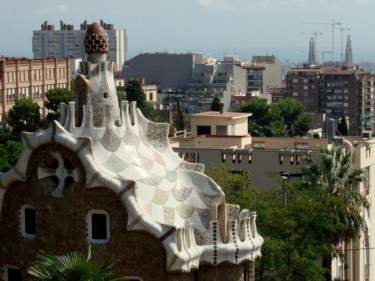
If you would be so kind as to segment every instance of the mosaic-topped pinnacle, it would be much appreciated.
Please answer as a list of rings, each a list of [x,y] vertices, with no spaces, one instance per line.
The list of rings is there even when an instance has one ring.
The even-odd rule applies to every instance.
[[[103,54],[108,52],[108,41],[109,43],[108,35],[104,29],[99,23],[95,22],[90,25],[90,26],[86,31],[84,43],[85,43],[85,50],[87,54]]]

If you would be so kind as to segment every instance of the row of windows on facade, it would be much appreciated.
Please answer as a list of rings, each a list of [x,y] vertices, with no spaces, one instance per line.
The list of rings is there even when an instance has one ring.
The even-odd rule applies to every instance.
[[[68,86],[67,85],[63,83],[64,84],[56,84],[45,85],[43,91],[43,86],[22,87],[22,88],[17,89],[19,90],[18,98],[31,98],[35,100],[42,99],[43,97],[43,93],[56,88],[65,88]],[[11,103],[15,101],[17,99],[16,88],[11,88],[13,89],[5,89],[4,92],[6,98],[6,102]],[[30,93],[30,89],[31,87],[31,91]]]
[[[349,98],[349,96],[345,90],[344,88],[344,94],[337,92],[332,93],[332,92],[325,91],[321,91],[319,94],[320,98],[330,98],[330,99],[334,98],[343,100],[347,101]],[[305,97],[310,96],[316,96],[316,93],[314,92],[302,91],[304,92],[297,92],[295,91],[291,93],[294,97],[303,96]],[[330,95],[337,95],[336,97],[332,96],[329,96]],[[327,96],[323,96],[326,95],[328,95]],[[339,89],[338,91],[340,91]]]
[[[106,211],[102,210],[90,210],[86,217],[86,221],[88,229],[88,240],[93,244],[105,244],[109,242],[110,236],[110,219],[109,215]],[[31,240],[36,238],[37,232],[37,215],[36,211],[33,207],[28,205],[21,206],[20,215],[20,225],[19,232],[21,237],[25,239]]]
[[[33,70],[29,71],[30,70],[12,71],[6,72],[5,79],[5,83],[13,83],[17,81],[22,82],[26,82],[31,80],[34,81],[39,81],[44,79],[42,78],[48,79],[46,80],[58,78],[59,79],[65,79],[67,76],[67,69],[65,68],[59,68],[55,69],[51,68],[52,69],[46,69],[42,70],[42,69]]]
[[[87,215],[86,220],[88,227],[88,238],[91,244],[104,244],[108,242],[110,238],[110,220],[109,216],[107,212],[103,210],[90,210]],[[37,215],[36,211],[33,207],[28,205],[21,206],[20,230],[20,234],[22,238],[27,239],[34,239],[37,234]],[[22,276],[21,272],[18,267],[7,265],[3,270],[2,275],[2,279],[6,281],[22,281]],[[130,277],[125,280],[136,281],[142,281],[141,277]]]
[[[344,87],[349,85],[349,82],[347,81],[334,81],[336,82],[331,81],[329,82],[319,82],[319,86],[322,87]],[[288,82],[290,83],[297,84],[309,84],[317,82],[315,81],[317,80],[309,79],[289,79]]]

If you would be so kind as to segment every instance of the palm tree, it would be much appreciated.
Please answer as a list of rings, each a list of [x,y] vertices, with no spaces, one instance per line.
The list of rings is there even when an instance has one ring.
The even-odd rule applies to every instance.
[[[94,265],[91,261],[91,247],[89,247],[86,253],[72,252],[62,256],[57,256],[43,251],[37,255],[37,259],[28,267],[28,273],[32,276],[32,280],[49,281],[114,281],[125,280],[114,275],[110,270],[117,262],[117,259],[107,264],[100,268]]]
[[[320,157],[315,160],[308,158],[305,159],[305,164],[301,169],[304,179],[302,183],[304,188],[308,188],[316,195],[315,199],[324,202],[325,210],[321,210],[322,216],[322,221],[326,220],[327,226],[322,233],[327,243],[325,253],[323,254],[322,265],[327,271],[327,280],[331,280],[331,264],[333,256],[338,256],[337,245],[342,242],[346,243],[354,239],[358,238],[365,225],[365,221],[362,215],[363,208],[369,206],[366,196],[358,191],[358,184],[364,181],[363,171],[354,167],[353,165],[351,152],[347,152],[345,147],[341,146],[339,147],[333,146],[332,149],[328,149],[320,148]]]

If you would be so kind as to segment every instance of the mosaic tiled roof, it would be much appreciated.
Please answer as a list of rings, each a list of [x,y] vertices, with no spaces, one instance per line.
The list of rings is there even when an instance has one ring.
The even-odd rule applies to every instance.
[[[167,252],[167,269],[171,271],[189,271],[203,262],[214,264],[224,262],[239,264],[244,261],[252,261],[260,256],[260,251],[263,240],[256,230],[256,214],[247,210],[239,211],[239,206],[226,203],[224,194],[217,184],[203,173],[203,165],[184,161],[172,150],[168,140],[169,124],[152,122],[145,118],[134,103],[122,102],[119,108],[113,78],[113,62],[83,62],[81,66],[82,72],[76,79],[80,89],[85,89],[76,94],[76,102],[72,102],[67,105],[61,104],[61,122],[54,122],[47,130],[37,133],[24,133],[25,148],[16,166],[6,174],[0,175],[0,185],[6,187],[16,180],[25,181],[28,158],[36,148],[52,141],[69,149],[78,155],[85,167],[86,188],[107,187],[116,192],[121,199],[128,215],[127,231],[140,230],[147,231],[159,239]],[[59,179],[59,183],[51,194],[53,196],[64,196],[64,179],[68,176],[74,179],[78,177],[76,169],[64,169],[62,164],[53,173]],[[38,167],[38,179],[52,175],[42,167]],[[56,152],[52,152],[58,163],[62,162],[61,155]],[[0,188],[0,211],[5,190]],[[99,29],[92,25],[95,34]]]
[[[109,41],[108,36],[106,32],[102,26],[98,23],[94,22],[96,23],[91,24],[89,28],[88,28],[86,32],[84,41],[85,45],[85,50],[87,54],[98,53],[107,53],[108,51],[108,45]]]

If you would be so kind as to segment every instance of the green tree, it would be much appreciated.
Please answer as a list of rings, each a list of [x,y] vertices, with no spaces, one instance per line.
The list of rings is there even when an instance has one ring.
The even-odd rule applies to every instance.
[[[319,208],[310,201],[310,196],[306,190],[299,189],[293,185],[286,183],[285,186],[286,190],[293,195],[287,206],[284,206],[284,196],[281,189],[274,189],[270,191],[262,192],[256,192],[252,186],[248,173],[235,171],[227,164],[213,165],[205,172],[224,190],[226,198],[226,202],[240,205],[241,207],[257,212],[257,228],[264,239],[264,243],[262,247],[262,258],[256,261],[256,272],[257,280],[269,281],[274,280],[293,281],[308,280],[315,281],[324,280],[323,275],[323,270],[316,262],[321,255],[320,242],[320,228],[315,231],[320,213]]]
[[[255,199],[248,204],[248,209],[257,211],[257,228],[264,239],[264,243],[262,247],[262,258],[256,264],[256,272],[257,280],[268,281],[272,280],[295,281],[305,280],[306,281],[320,281],[324,280],[324,271],[316,261],[321,257],[320,230],[317,224],[320,220],[320,212],[317,205],[310,201],[310,195],[307,191],[298,189],[292,184],[285,183],[285,188],[292,196],[285,207],[284,202],[284,194],[280,188],[264,192],[257,192]]]
[[[45,107],[52,112],[49,112],[47,116],[47,120],[51,121],[52,120],[58,120],[58,119],[60,115],[60,103],[63,103],[68,104],[69,102],[74,100],[75,96],[74,97],[74,92],[65,88],[56,88],[50,90],[46,92],[46,96]]]
[[[269,104],[267,99],[259,97],[253,97],[250,101],[243,104],[239,107],[239,112],[245,112],[252,113],[252,115],[249,119],[249,132],[254,136],[264,136],[268,137],[279,136],[285,136],[287,135],[284,128],[284,121],[281,116],[278,108]]]
[[[20,132],[25,131],[34,132],[38,130],[40,123],[41,117],[40,119],[39,105],[31,99],[27,98],[16,99],[14,106],[8,111],[7,122],[12,128],[12,133],[16,138],[20,138]]]
[[[327,149],[321,148],[319,159],[306,158],[301,170],[304,175],[304,181],[300,184],[303,188],[314,191],[313,194],[318,195],[313,198],[316,203],[323,203],[319,210],[325,215],[321,217],[320,222],[324,223],[325,228],[321,227],[321,233],[324,237],[325,247],[322,257],[322,266],[327,270],[326,280],[331,280],[331,272],[330,272],[332,257],[337,256],[340,254],[337,250],[337,245],[341,242],[348,242],[357,239],[364,227],[365,223],[362,213],[363,208],[367,208],[369,205],[366,196],[358,191],[358,184],[364,180],[363,171],[354,167],[351,153],[346,151],[346,148],[342,146],[339,147],[333,146],[332,149]]]
[[[176,110],[175,110],[171,112],[172,116],[172,123],[173,121],[172,127],[173,127],[178,131],[180,131],[184,129],[184,117],[180,107],[180,104],[179,99],[177,99],[176,104]]]
[[[337,129],[342,136],[347,136],[349,133],[348,126],[345,116],[342,116],[341,120],[340,118],[340,123],[338,125]]]
[[[239,111],[252,113],[250,120],[249,129],[252,135],[257,136],[264,136],[269,137],[276,136],[280,137],[291,136],[299,136],[304,135],[311,129],[312,123],[312,117],[309,115],[304,113],[304,109],[303,104],[294,99],[282,99],[277,102],[269,105],[267,99],[260,97],[254,97],[248,102],[239,107]]]
[[[219,165],[213,164],[206,170],[206,174],[214,180],[223,190],[226,196],[226,202],[233,204],[238,204],[242,207],[247,206],[249,201],[253,200],[255,193],[255,191],[251,183],[250,177],[247,171],[234,171],[230,165],[226,164],[221,164]]]
[[[127,82],[125,89],[126,95],[126,99],[129,103],[133,101],[137,101],[137,106],[145,117],[154,122],[162,122],[163,120],[156,112],[154,108],[151,103],[147,102],[146,99],[144,92],[141,85],[139,81],[134,79]]]
[[[212,103],[211,104],[211,111],[221,111],[221,101],[219,97],[217,96],[216,95],[213,99]]]
[[[312,126],[312,117],[304,113],[304,108],[303,104],[295,99],[285,98],[287,99],[281,99],[277,102],[272,105],[278,108],[280,117],[284,120],[286,127],[287,133],[288,131],[289,136],[305,135]]]
[[[126,98],[129,102],[136,101],[137,103],[137,107],[141,109],[141,112],[144,107],[145,107],[146,101],[145,95],[141,85],[139,81],[134,79],[135,80],[131,80],[126,83],[125,91],[126,93]]]
[[[121,104],[121,101],[126,100],[126,96],[125,92],[121,91],[117,91],[117,96],[119,104]]]
[[[15,166],[22,151],[23,145],[20,141],[8,140],[3,143],[0,143],[0,172],[5,172],[9,170]]]
[[[37,259],[28,267],[28,274],[32,276],[32,280],[51,281],[110,281],[125,280],[116,276],[110,271],[117,261],[116,260],[107,264],[102,267],[98,267],[91,262],[91,248],[89,247],[86,253],[72,252],[62,256],[57,256],[43,251],[37,255]]]

